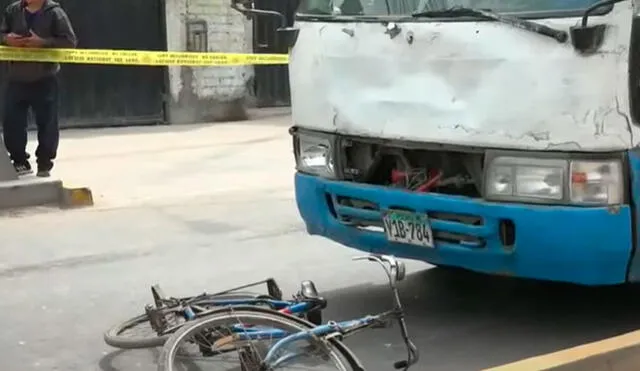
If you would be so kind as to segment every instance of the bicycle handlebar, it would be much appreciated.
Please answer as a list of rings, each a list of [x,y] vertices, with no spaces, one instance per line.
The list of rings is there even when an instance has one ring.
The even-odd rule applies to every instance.
[[[406,275],[406,268],[403,262],[397,260],[394,256],[388,255],[369,254],[371,255],[354,257],[353,260],[366,260],[380,264],[383,268],[388,277],[390,286],[393,293],[394,304],[395,308],[389,314],[394,314],[397,318],[400,328],[402,337],[407,349],[407,359],[400,361],[394,362],[394,369],[400,369],[407,370],[419,360],[419,353],[417,348],[412,342],[409,337],[407,327],[404,318],[404,313],[397,287],[397,282],[403,280]]]
[[[396,282],[401,281],[405,278],[406,274],[406,268],[403,262],[397,260],[394,256],[386,255],[371,254],[364,256],[358,256],[351,259],[357,261],[362,260],[366,260],[380,264],[384,269],[388,276],[391,284],[395,285]]]

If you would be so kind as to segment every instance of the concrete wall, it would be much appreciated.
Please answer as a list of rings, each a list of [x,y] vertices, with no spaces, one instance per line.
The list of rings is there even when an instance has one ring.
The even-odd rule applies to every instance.
[[[249,83],[253,78],[253,66],[243,66],[239,67],[169,67],[170,95],[168,105],[170,124],[188,123],[237,120],[246,118],[246,106],[249,94]],[[253,52],[252,39],[252,25],[250,21],[229,7],[229,0],[166,0],[167,36],[168,49],[172,51],[186,51],[194,44],[188,42],[189,24],[193,22],[206,25],[206,43],[203,37],[196,38],[208,52],[228,52],[249,53]]]

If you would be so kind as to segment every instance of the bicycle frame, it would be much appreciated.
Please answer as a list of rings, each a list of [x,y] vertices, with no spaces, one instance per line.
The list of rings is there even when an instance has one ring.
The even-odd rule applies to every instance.
[[[282,291],[274,278],[267,278],[267,279],[250,283],[222,291],[211,294],[203,293],[199,295],[190,297],[180,298],[166,297],[163,290],[156,284],[151,287],[152,294],[156,307],[158,308],[168,305],[166,304],[185,303],[190,303],[201,300],[205,298],[234,293],[242,290],[262,285],[265,285],[267,289],[267,296],[277,300],[282,300]]]
[[[195,296],[184,298],[167,298],[158,284],[151,287],[156,308],[148,307],[147,312],[151,326],[158,335],[162,335],[174,332],[180,325],[167,328],[163,313],[168,310],[181,313],[185,320],[189,321],[208,314],[217,307],[244,305],[267,305],[272,309],[285,314],[295,315],[326,308],[326,300],[318,295],[314,284],[310,281],[302,281],[301,290],[294,296],[293,300],[282,300],[282,292],[274,279],[270,278],[262,281],[255,282],[212,294],[205,293]],[[266,284],[268,293],[267,295],[244,299],[217,299],[216,296],[234,293],[244,289],[256,286]],[[172,308],[171,305],[178,306]]]
[[[320,307],[324,307],[324,299],[301,299],[304,301],[288,301],[265,299],[231,299],[229,300],[215,300],[199,302],[198,304],[206,304],[218,307],[225,306],[250,305],[267,304],[273,309],[285,314],[300,314]],[[213,311],[214,309],[209,310],[204,310],[204,314],[208,311]],[[194,318],[186,318],[190,320]]]
[[[336,335],[343,336],[347,336],[359,330],[370,326],[385,319],[395,315],[395,312],[388,312],[383,314],[372,316],[368,316],[357,319],[338,322],[330,322],[324,325],[318,326],[308,331],[304,331],[291,334],[285,331],[277,329],[254,330],[250,328],[245,330],[239,329],[240,332],[236,334],[236,340],[245,340],[280,339],[269,350],[262,363],[268,369],[274,369],[286,362],[298,356],[296,353],[288,354],[279,358],[275,358],[279,351],[285,348],[290,344],[303,339],[312,339],[317,337],[324,338]]]
[[[190,321],[215,311],[217,307],[227,306],[248,305],[268,304],[273,309],[285,314],[293,315],[302,314],[317,309],[322,309],[326,306],[326,302],[323,298],[315,299],[307,299],[300,301],[288,301],[265,299],[245,299],[215,300],[198,302],[198,304],[206,303],[215,306],[210,309],[200,308],[198,305],[194,306],[186,306],[182,312],[185,320]],[[173,333],[180,325],[169,327],[155,331],[160,335]],[[241,327],[237,327],[239,331],[246,331],[247,328]],[[197,313],[191,307],[199,309]],[[252,330],[252,334],[257,332]]]

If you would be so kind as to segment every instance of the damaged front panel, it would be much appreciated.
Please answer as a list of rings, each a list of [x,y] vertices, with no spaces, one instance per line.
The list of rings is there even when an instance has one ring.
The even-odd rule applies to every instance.
[[[616,5],[610,13],[589,17],[590,24],[608,24],[605,39],[597,53],[589,55],[578,54],[569,42],[561,43],[554,39],[498,22],[471,20],[440,21],[407,17],[394,22],[350,20],[326,22],[315,20],[298,20],[299,37],[291,53],[290,73],[294,124],[299,127],[362,137],[468,146],[555,151],[609,151],[627,149],[638,144],[638,128],[631,122],[629,103],[629,51],[632,10],[631,1]],[[559,30],[566,30],[579,23],[580,17],[542,19],[537,22]]]
[[[482,178],[484,153],[427,150],[423,149],[410,149],[362,141],[353,139],[342,141],[341,150],[339,155],[343,180],[376,185],[380,185],[417,192],[432,192],[473,197],[480,197],[482,190]]]

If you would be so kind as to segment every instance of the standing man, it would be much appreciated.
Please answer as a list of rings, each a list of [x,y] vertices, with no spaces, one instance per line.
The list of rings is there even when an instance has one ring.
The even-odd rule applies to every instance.
[[[57,77],[60,67],[57,63],[23,62],[8,62],[7,77],[2,119],[4,143],[16,170],[19,175],[32,173],[26,150],[27,142],[27,120],[29,107],[33,110],[37,127],[38,146],[36,151],[37,163],[37,176],[48,177],[53,166],[53,161],[56,157],[59,140],[58,109],[58,81]],[[31,48],[75,48],[77,44],[76,36],[67,15],[57,2],[50,0],[20,0],[11,4],[5,9],[0,22],[0,45]]]

